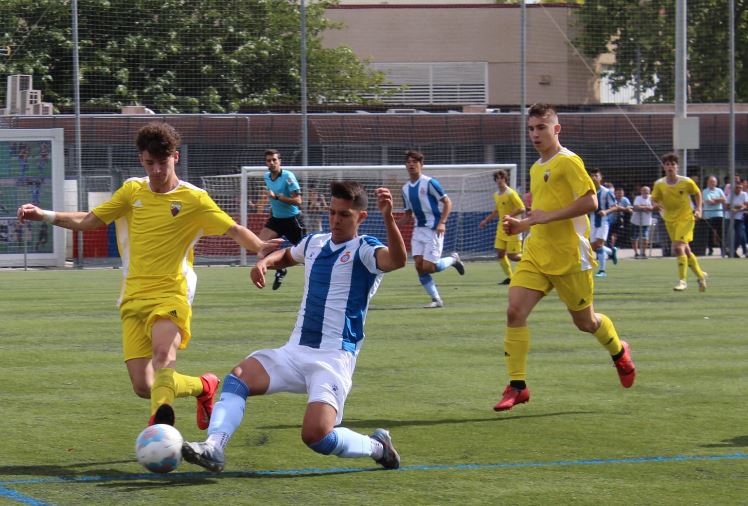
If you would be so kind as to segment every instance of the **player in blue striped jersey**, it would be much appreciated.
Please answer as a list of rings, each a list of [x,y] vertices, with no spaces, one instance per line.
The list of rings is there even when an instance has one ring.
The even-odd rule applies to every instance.
[[[307,393],[308,401],[301,431],[302,440],[315,452],[342,457],[370,457],[385,468],[399,468],[400,458],[386,429],[377,429],[370,437],[339,426],[346,398],[351,389],[356,360],[364,339],[364,324],[369,302],[375,293],[384,273],[403,267],[407,260],[405,245],[392,214],[392,195],[386,187],[376,189],[377,204],[383,216],[387,234],[387,247],[374,237],[358,235],[358,228],[367,216],[367,195],[358,182],[332,182],[332,197],[329,208],[330,233],[309,234],[297,245],[273,253],[258,261],[250,275],[256,287],[264,288],[267,270],[303,264],[305,268],[305,288],[295,327],[287,343],[279,348],[256,351],[239,363],[225,378],[220,398],[214,408],[206,441],[197,443],[184,442],[182,452],[187,461],[217,472],[224,468],[224,449],[243,419],[247,397],[282,392]]]
[[[431,298],[431,302],[422,307],[427,308],[439,308],[444,306],[432,274],[443,271],[452,265],[462,276],[464,272],[464,265],[455,251],[448,257],[441,258],[447,221],[452,207],[451,201],[442,188],[438,180],[422,173],[424,157],[422,153],[413,150],[406,152],[406,167],[410,180],[402,188],[402,196],[406,213],[397,224],[406,225],[415,221],[411,241],[411,251],[420,282]]]

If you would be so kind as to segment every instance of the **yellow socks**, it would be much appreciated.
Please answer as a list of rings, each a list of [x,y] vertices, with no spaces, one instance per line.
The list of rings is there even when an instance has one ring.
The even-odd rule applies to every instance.
[[[153,385],[151,391],[151,414],[153,414],[161,404],[168,404],[172,405],[175,398],[191,396],[199,396],[203,391],[203,385],[200,377],[181,375],[171,368],[163,368],[156,371]]]
[[[601,323],[598,329],[593,334],[597,339],[606,349],[613,356],[621,352],[622,348],[618,334],[611,320],[606,315],[598,313]]]
[[[692,252],[688,257],[688,264],[693,272],[694,272],[698,279],[702,279],[704,276],[704,274],[700,267],[699,263],[696,256]],[[685,274],[685,269],[684,272]]]
[[[688,259],[686,255],[680,255],[676,257],[678,268],[678,275],[680,280],[686,280],[687,275],[688,263]]]
[[[519,380],[524,381],[526,378],[526,370],[527,358],[529,350],[529,340],[530,336],[528,326],[522,327],[507,327],[504,340],[504,347],[508,373],[511,380]]]
[[[500,259],[500,265],[505,274],[507,278],[511,278],[512,276],[512,270],[510,262],[508,257],[506,255]]]

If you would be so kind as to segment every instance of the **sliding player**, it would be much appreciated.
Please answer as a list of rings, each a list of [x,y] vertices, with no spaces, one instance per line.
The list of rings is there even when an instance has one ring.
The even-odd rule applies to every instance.
[[[309,234],[297,245],[274,253],[258,261],[250,275],[257,288],[264,288],[267,269],[305,265],[305,286],[296,324],[287,343],[280,348],[257,350],[241,361],[225,378],[219,402],[215,406],[206,442],[184,443],[182,453],[186,460],[215,472],[223,471],[225,463],[224,449],[243,420],[247,397],[284,392],[307,394],[308,398],[301,429],[301,438],[308,447],[317,453],[345,458],[371,458],[388,470],[398,468],[401,460],[386,429],[376,429],[370,437],[340,426],[346,399],[351,389],[356,360],[364,340],[364,324],[370,299],[374,296],[384,274],[404,266],[407,260],[405,245],[392,214],[392,195],[386,187],[376,189],[377,204],[383,216],[387,235],[387,248],[375,237],[357,234],[359,226],[367,217],[367,195],[362,186],[356,181],[332,182],[329,212],[330,233]]]

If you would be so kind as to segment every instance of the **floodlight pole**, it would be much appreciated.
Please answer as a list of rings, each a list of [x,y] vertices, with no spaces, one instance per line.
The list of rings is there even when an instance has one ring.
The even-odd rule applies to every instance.
[[[676,51],[675,60],[675,120],[685,119],[687,114],[686,110],[687,106],[687,65],[686,61],[687,51],[687,0],[676,0],[675,21],[675,47]],[[687,150],[674,145],[674,149],[680,160],[680,167],[683,175],[687,175]]]
[[[82,209],[84,198],[83,175],[82,171],[81,150],[80,98],[80,91],[78,41],[78,27],[77,0],[72,0],[71,8],[72,12],[73,64],[73,75],[75,118],[75,160],[77,172],[78,184],[78,195],[79,209]],[[77,245],[77,266],[82,268],[84,255],[83,242],[83,232],[78,230],[77,235],[78,242]]]
[[[305,0],[300,0],[300,63],[301,97],[301,137],[302,163],[303,167],[308,165],[308,113],[307,84],[307,55],[306,32],[306,9]]]
[[[521,0],[520,16],[521,20],[520,25],[520,124],[519,128],[520,138],[520,151],[519,180],[524,192],[529,191],[527,175],[527,144],[526,126],[527,122],[526,85],[526,7],[526,0]]]
[[[734,194],[734,190],[732,187],[735,183],[736,157],[736,130],[735,115],[736,83],[735,58],[735,9],[734,0],[728,0],[729,17],[729,65],[730,69],[729,112],[729,133],[728,137],[729,141],[728,165],[729,179],[731,186],[730,192]],[[727,251],[732,255],[737,254],[737,251],[732,251],[735,245],[734,238],[735,233],[734,226],[735,217],[733,212],[730,210],[727,240]],[[722,253],[724,256],[725,237],[724,232],[722,235]]]

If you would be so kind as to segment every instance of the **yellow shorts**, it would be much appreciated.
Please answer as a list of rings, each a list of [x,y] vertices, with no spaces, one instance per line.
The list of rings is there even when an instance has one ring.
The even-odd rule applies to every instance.
[[[667,231],[671,241],[673,242],[678,241],[686,243],[689,243],[693,241],[693,236],[695,221],[693,220],[687,220],[685,221],[679,221],[673,222],[667,221],[665,222]]]
[[[509,240],[504,240],[499,238],[498,234],[497,234],[494,245],[496,250],[502,250],[509,254],[521,253],[522,249],[522,243],[518,235],[514,236]]]
[[[136,358],[148,358],[152,356],[152,346],[151,331],[156,318],[169,318],[180,328],[181,338],[179,349],[185,349],[191,337],[190,326],[192,313],[191,307],[186,300],[176,297],[163,299],[132,300],[124,303],[120,308],[120,314],[122,322],[122,334],[123,352],[125,361]]]
[[[563,275],[548,275],[540,272],[534,264],[528,261],[521,261],[511,279],[510,287],[518,286],[543,292],[546,296],[554,287],[560,298],[570,311],[578,311],[589,307],[593,302],[594,283],[591,269]]]

